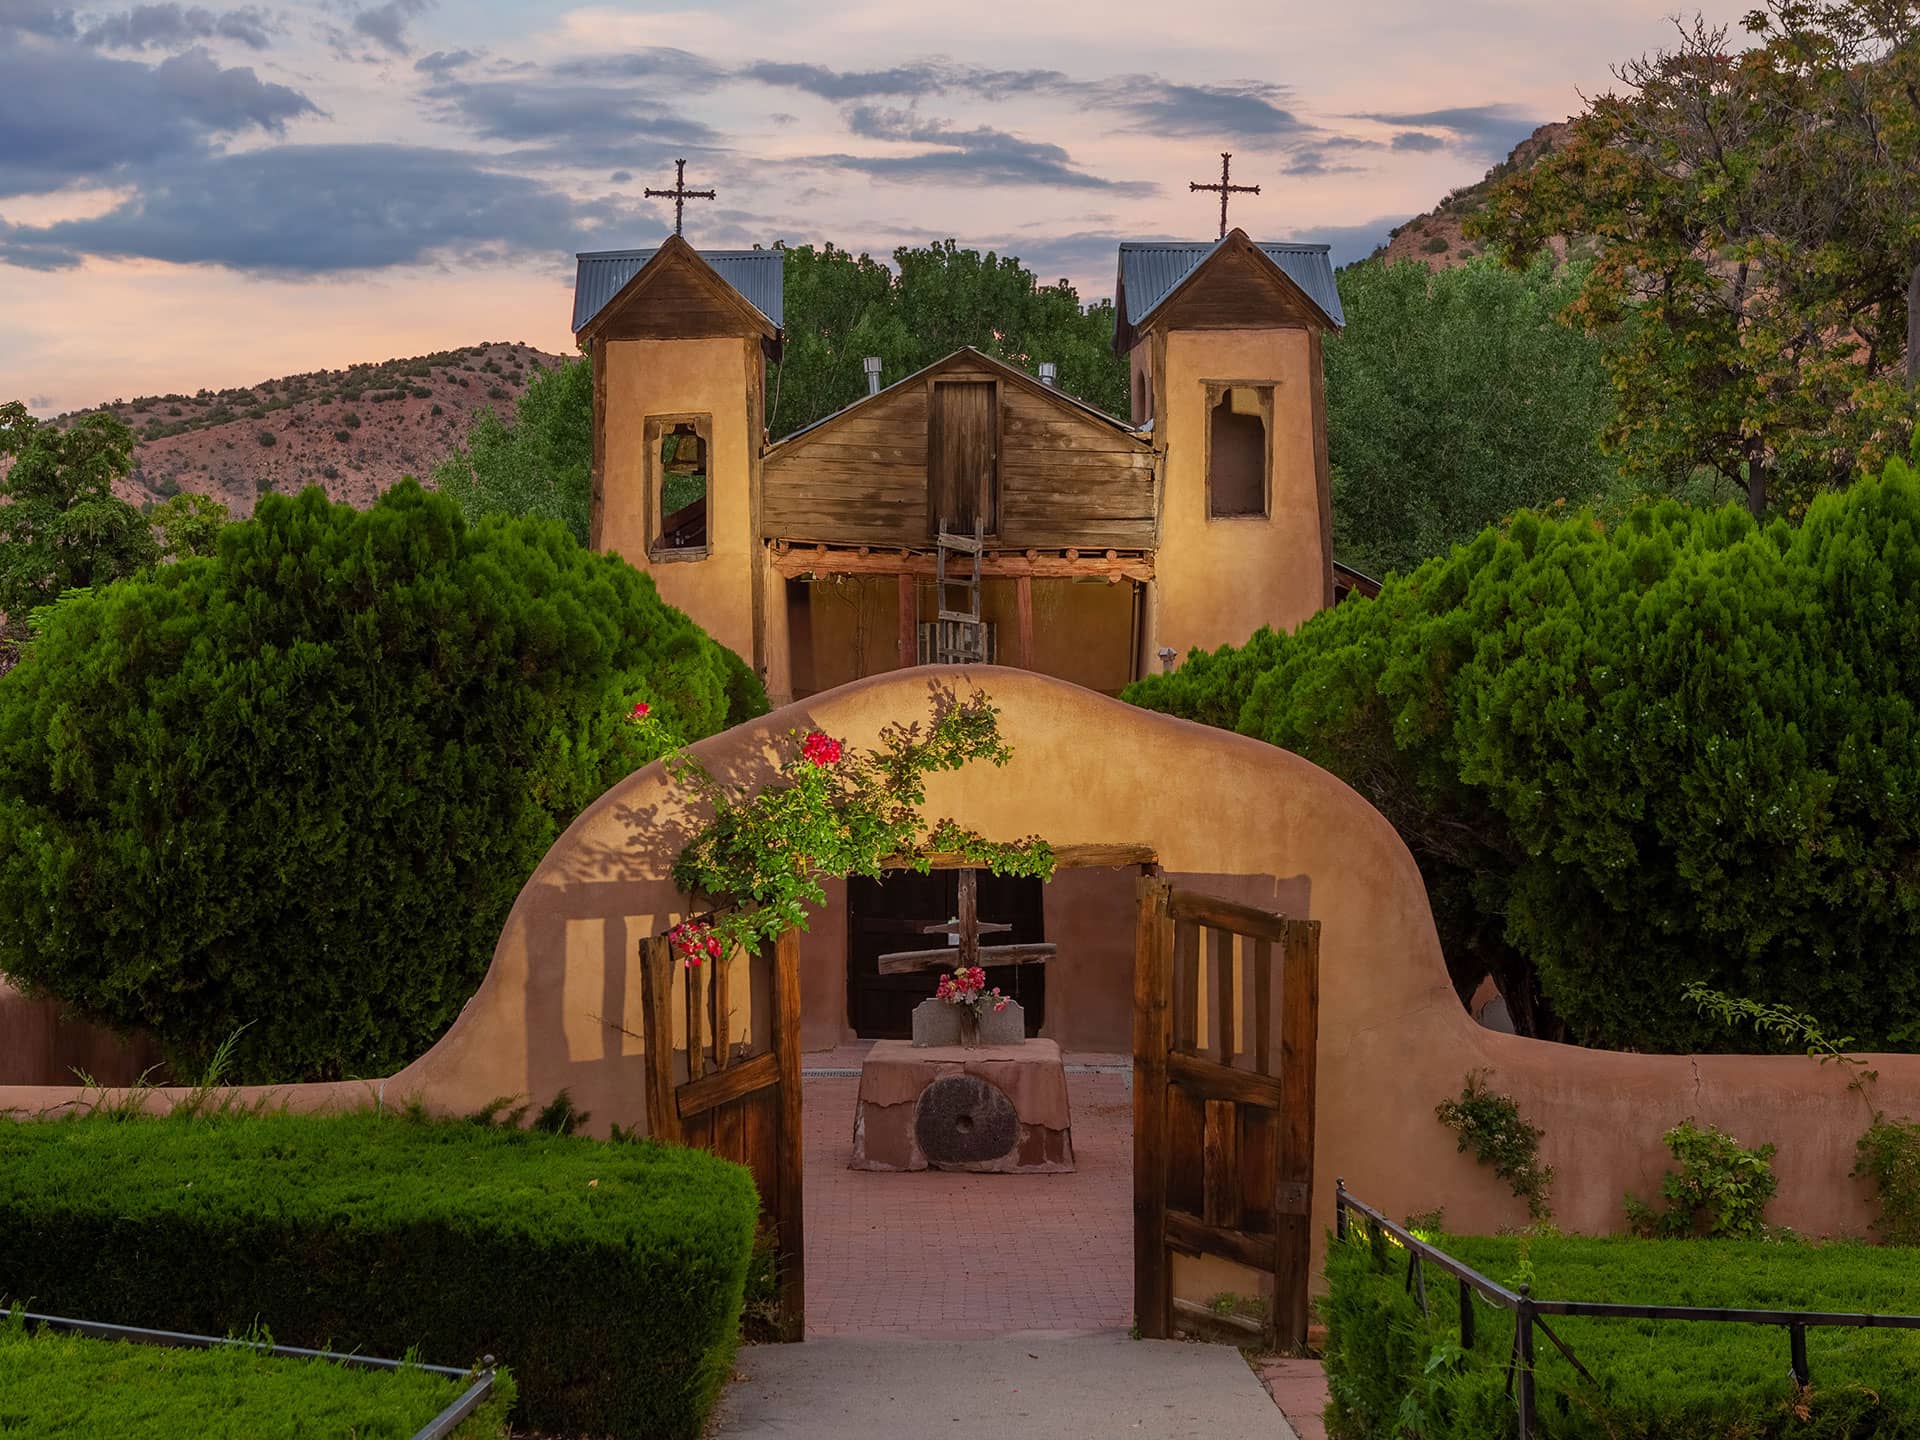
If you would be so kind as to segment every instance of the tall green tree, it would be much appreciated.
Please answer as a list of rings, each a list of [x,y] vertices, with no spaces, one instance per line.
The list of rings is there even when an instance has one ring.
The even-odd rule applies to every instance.
[[[1608,489],[1617,468],[1600,450],[1600,438],[1615,416],[1599,339],[1562,322],[1560,314],[1579,292],[1584,273],[1543,256],[1522,272],[1487,259],[1436,272],[1414,262],[1346,266],[1337,277],[1348,325],[1324,350],[1336,548],[1344,560],[1377,573],[1409,570],[1520,508],[1594,501]]]
[[[181,491],[163,501],[149,512],[148,519],[157,536],[163,559],[172,560],[210,556],[216,552],[219,534],[229,522],[229,511],[226,504],[210,496],[188,491]]]
[[[26,636],[29,614],[37,607],[54,603],[64,591],[102,584],[133,574],[156,560],[160,553],[148,522],[136,507],[112,494],[112,483],[131,474],[134,437],[128,426],[106,414],[89,415],[68,428],[35,419],[20,401],[0,403],[0,468],[0,652],[11,653]]]
[[[1608,434],[1630,469],[1655,480],[1706,467],[1741,489],[1756,517],[1779,505],[1797,512],[1817,490],[1844,484],[1906,450],[1917,407],[1903,371],[1909,282],[1920,262],[1920,0],[1770,0],[1745,17],[1746,49],[1700,18],[1680,27],[1678,43],[1617,67],[1620,90],[1597,97],[1558,150],[1500,182],[1468,232],[1497,242],[1516,263],[1525,263],[1554,236],[1589,237],[1598,252],[1571,313],[1581,324],[1618,335],[1608,360],[1620,407]]]
[[[476,415],[465,438],[431,472],[432,483],[455,500],[470,519],[491,515],[527,516],[555,520],[584,545],[588,539],[591,499],[592,419],[592,382],[589,362],[579,357],[535,376],[516,403],[511,424],[487,407]]]

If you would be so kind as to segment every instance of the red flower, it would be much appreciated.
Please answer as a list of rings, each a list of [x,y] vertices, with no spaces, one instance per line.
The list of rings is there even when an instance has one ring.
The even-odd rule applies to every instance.
[[[633,705],[628,718],[635,721],[646,719],[650,713],[650,705],[643,701],[638,701]]]
[[[842,756],[841,742],[815,730],[805,737],[802,746],[802,758],[816,767],[824,767],[838,762]]]

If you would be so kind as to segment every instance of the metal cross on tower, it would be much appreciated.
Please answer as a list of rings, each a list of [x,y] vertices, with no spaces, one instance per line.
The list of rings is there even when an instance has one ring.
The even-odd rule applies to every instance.
[[[1214,184],[1205,184],[1190,181],[1190,192],[1218,192],[1220,196],[1220,237],[1224,238],[1227,231],[1228,196],[1232,193],[1260,193],[1260,185],[1249,186],[1229,184],[1231,152],[1221,152],[1222,166],[1220,183]]]
[[[692,190],[687,189],[684,182],[684,171],[687,161],[683,158],[676,161],[676,184],[672,190],[647,187],[644,191],[645,198],[672,198],[675,204],[675,220],[674,232],[677,237],[682,231],[684,201],[689,198],[717,198],[714,189]]]

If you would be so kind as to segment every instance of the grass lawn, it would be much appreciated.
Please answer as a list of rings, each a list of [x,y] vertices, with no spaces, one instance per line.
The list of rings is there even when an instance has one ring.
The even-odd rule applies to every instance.
[[[418,1370],[372,1371],[322,1361],[275,1358],[238,1347],[201,1350],[105,1341],[52,1330],[29,1332],[22,1321],[0,1317],[0,1436],[42,1440],[344,1440],[407,1440],[466,1389],[463,1380]],[[504,1435],[512,1384],[502,1376],[488,1402],[455,1433],[462,1440],[491,1440]]]
[[[1789,1337],[1784,1327],[1674,1321],[1549,1318],[1547,1322],[1595,1377],[1588,1384],[1545,1337],[1535,1334],[1541,1436],[1692,1440],[1781,1436],[1888,1440],[1920,1438],[1920,1331],[1816,1328],[1807,1332],[1811,1387],[1798,1393],[1789,1375]],[[1690,1306],[1920,1314],[1920,1250],[1846,1244],[1447,1236],[1434,1239],[1442,1249],[1511,1289],[1525,1279],[1538,1299]],[[1432,1440],[1483,1435],[1512,1417],[1502,1374],[1512,1343],[1512,1316],[1476,1301],[1476,1341],[1471,1352],[1459,1348],[1456,1284],[1430,1268],[1426,1276],[1432,1315],[1420,1318],[1405,1287],[1406,1254],[1390,1246],[1384,1271],[1357,1245],[1337,1246],[1329,1258],[1329,1380],[1334,1398],[1335,1436],[1397,1436],[1403,1427]]]

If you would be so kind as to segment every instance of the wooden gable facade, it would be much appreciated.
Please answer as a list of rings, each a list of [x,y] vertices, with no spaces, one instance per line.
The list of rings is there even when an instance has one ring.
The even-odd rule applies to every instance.
[[[1149,551],[1158,543],[1159,489],[1153,444],[1128,426],[977,350],[965,349],[770,447],[763,458],[762,539],[778,542],[920,550],[930,546],[941,524],[969,534],[977,517],[991,548],[1012,551],[1080,548]]]

